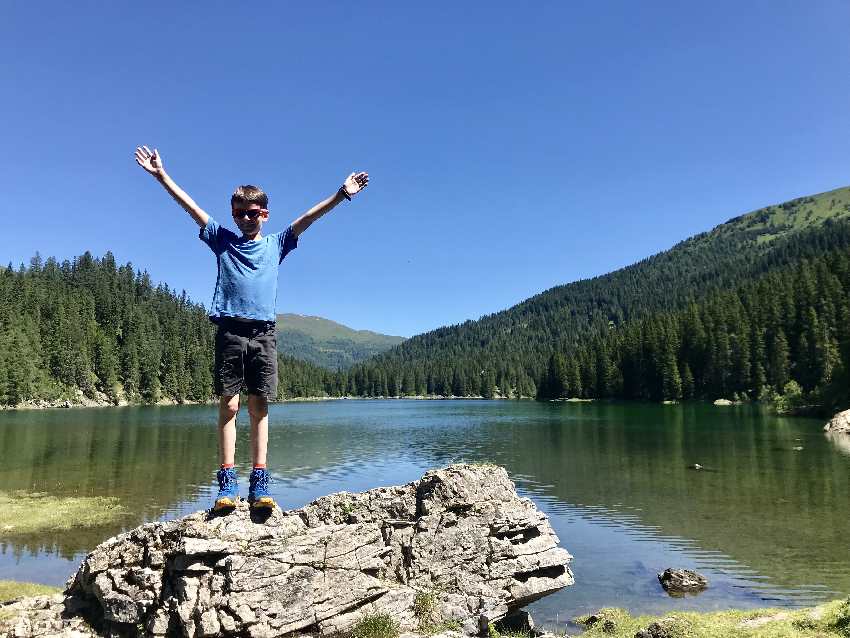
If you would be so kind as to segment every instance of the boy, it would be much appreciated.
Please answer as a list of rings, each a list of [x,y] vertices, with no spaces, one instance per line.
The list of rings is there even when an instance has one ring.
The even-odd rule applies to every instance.
[[[159,181],[165,189],[189,214],[200,227],[200,238],[217,254],[218,274],[210,318],[218,327],[215,342],[215,392],[220,396],[218,421],[220,468],[217,473],[219,491],[213,507],[214,512],[235,508],[238,488],[234,463],[235,449],[235,421],[239,406],[239,392],[244,382],[247,389],[251,431],[253,469],[249,481],[249,501],[251,507],[271,509],[276,505],[268,489],[269,475],[266,469],[268,430],[268,401],[277,398],[277,360],[275,327],[277,283],[277,267],[291,250],[297,247],[298,237],[315,221],[345,199],[349,200],[368,184],[368,173],[351,173],[335,194],[320,202],[295,220],[284,232],[265,236],[260,232],[269,215],[267,196],[259,187],[248,185],[238,187],[231,198],[232,215],[241,237],[222,227],[203,210],[166,174],[159,151],[143,146],[136,149],[135,161]]]

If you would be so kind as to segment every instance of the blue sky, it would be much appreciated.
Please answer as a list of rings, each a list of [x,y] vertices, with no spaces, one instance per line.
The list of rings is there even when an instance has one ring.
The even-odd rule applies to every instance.
[[[158,146],[170,175],[213,216],[232,227],[228,197],[238,183],[258,183],[270,193],[271,233],[336,189],[351,170],[369,170],[371,185],[355,202],[341,206],[308,230],[281,268],[278,311],[320,315],[359,328],[407,336],[503,309],[551,286],[612,271],[757,207],[850,184],[850,2],[827,0],[808,2],[503,2],[435,3],[5,2],[0,30],[2,104],[0,184],[3,193],[0,259],[18,264],[38,252],[61,259],[110,251],[208,306],[215,281],[214,257],[198,239],[195,224],[131,158],[136,145]]]

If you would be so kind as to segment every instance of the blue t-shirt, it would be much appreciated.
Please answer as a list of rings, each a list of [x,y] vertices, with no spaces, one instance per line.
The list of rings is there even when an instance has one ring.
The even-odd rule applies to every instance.
[[[218,275],[210,314],[210,318],[235,317],[267,321],[275,321],[277,287],[277,267],[291,250],[297,247],[297,237],[289,226],[284,232],[264,236],[256,240],[248,240],[219,225],[214,219],[210,218],[198,235],[217,255]]]

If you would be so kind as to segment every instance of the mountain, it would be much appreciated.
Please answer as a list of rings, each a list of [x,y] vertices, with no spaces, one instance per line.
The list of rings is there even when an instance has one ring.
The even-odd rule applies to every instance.
[[[277,316],[278,336],[278,350],[282,353],[332,370],[347,369],[353,365],[385,351],[403,342],[403,337],[386,335],[366,330],[356,330],[330,320],[319,317],[294,314],[281,314]]]
[[[399,346],[351,370],[359,394],[363,387],[374,388],[384,374],[388,389],[406,383],[416,391],[456,394],[489,385],[480,379],[494,377],[499,388],[517,388],[520,394],[534,393],[547,368],[547,362],[556,351],[568,356],[591,340],[656,313],[676,311],[720,291],[733,290],[768,273],[781,271],[833,251],[846,251],[850,244],[850,188],[841,188],[826,193],[804,197],[737,216],[707,232],[696,235],[663,252],[606,275],[554,287],[501,312],[412,337]]]

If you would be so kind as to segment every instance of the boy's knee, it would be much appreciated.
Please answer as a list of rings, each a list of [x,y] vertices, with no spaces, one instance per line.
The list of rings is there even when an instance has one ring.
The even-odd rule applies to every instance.
[[[256,395],[250,395],[248,402],[248,410],[250,415],[256,418],[260,418],[265,417],[268,413],[268,400],[264,397]]]
[[[238,413],[239,405],[239,395],[233,395],[235,396],[228,397],[224,396],[220,398],[219,411],[222,416],[226,416],[228,419],[234,417]]]

